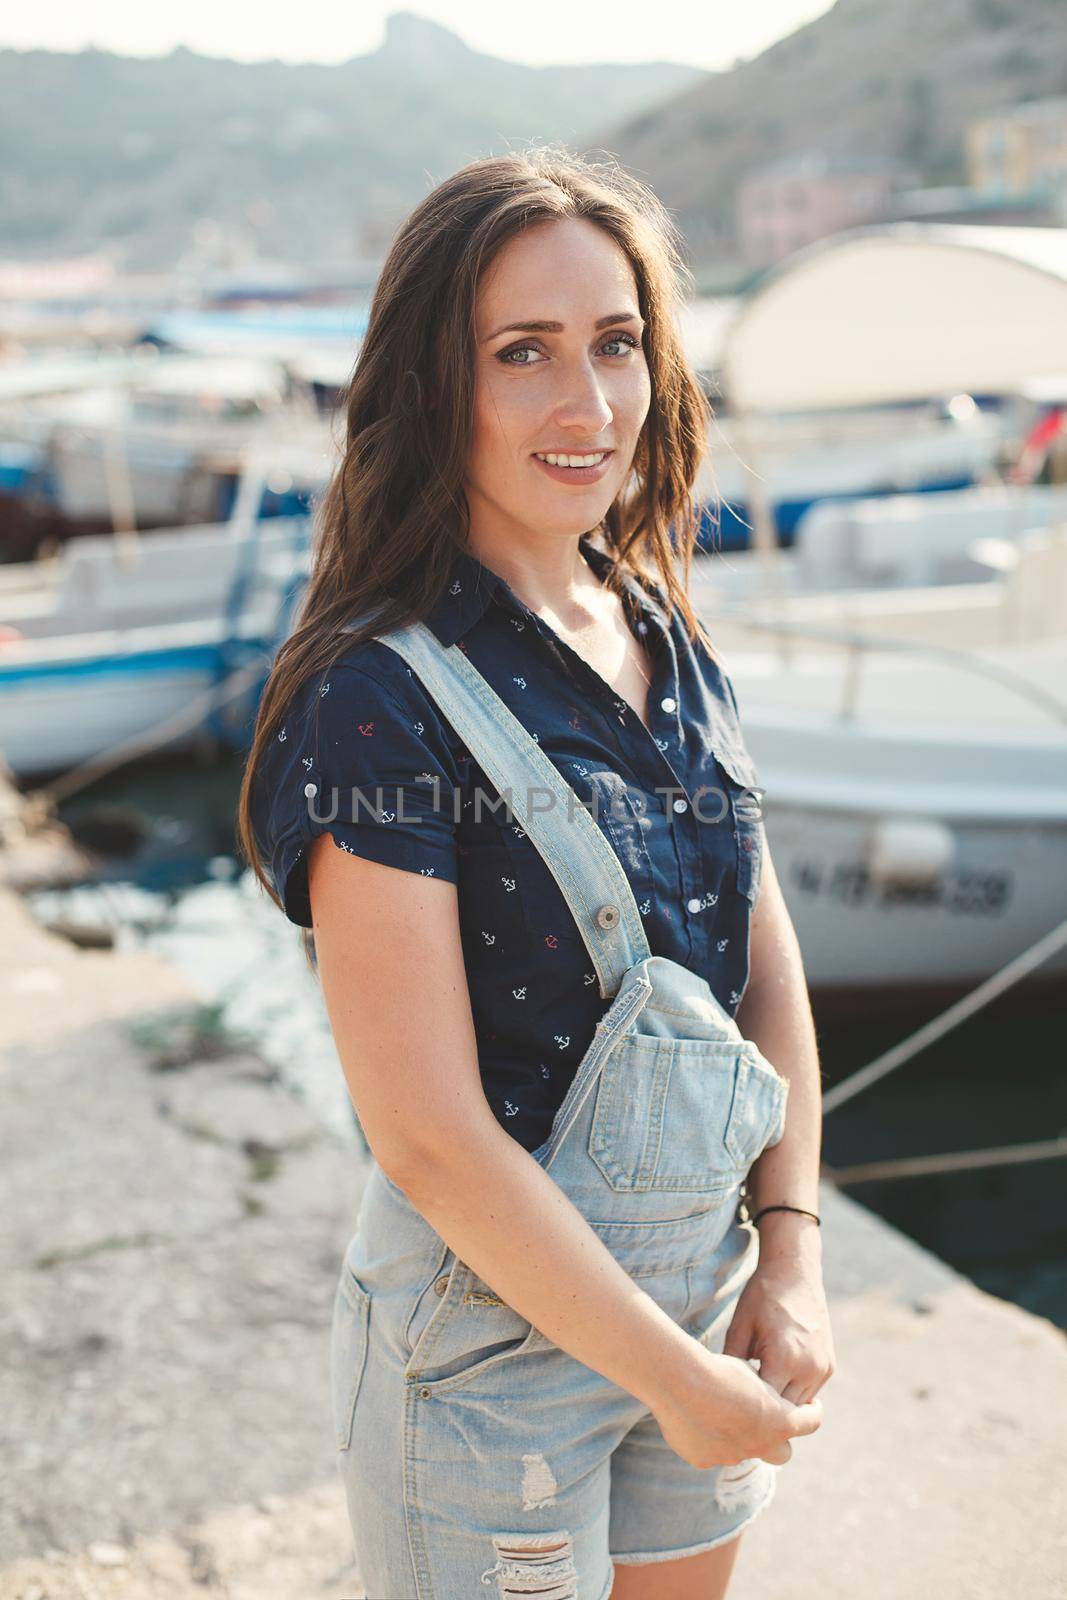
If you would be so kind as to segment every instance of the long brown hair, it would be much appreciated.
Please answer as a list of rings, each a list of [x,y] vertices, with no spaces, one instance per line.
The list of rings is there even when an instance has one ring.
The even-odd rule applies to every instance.
[[[712,407],[684,355],[677,320],[679,301],[692,282],[673,221],[651,189],[610,161],[592,162],[559,145],[541,145],[472,162],[441,183],[417,205],[396,235],[379,274],[346,403],[347,429],[340,462],[316,510],[310,577],[291,632],[277,653],[261,697],[236,813],[239,851],[279,907],[251,826],[250,801],[256,767],[300,685],[362,639],[424,618],[442,593],[457,553],[466,547],[469,515],[463,485],[473,429],[475,299],[482,275],[508,240],[526,229],[561,218],[582,217],[602,227],[626,253],[634,273],[651,384],[651,404],[634,456],[628,486],[610,506],[598,529],[603,547],[646,587],[660,585],[668,610],[680,613],[690,638],[716,651],[686,594],[700,522],[691,491],[705,454]],[[366,625],[345,631],[345,623],[367,616]]]

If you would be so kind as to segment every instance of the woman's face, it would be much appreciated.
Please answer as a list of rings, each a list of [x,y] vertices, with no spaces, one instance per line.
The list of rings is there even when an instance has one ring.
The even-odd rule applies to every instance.
[[[473,532],[577,535],[598,525],[628,477],[639,436],[650,406],[651,384],[642,342],[643,327],[634,276],[627,256],[608,233],[585,219],[560,219],[515,237],[501,250],[480,282],[476,312],[474,431],[465,484]],[[600,465],[579,469],[541,464],[538,454],[595,455],[608,451]],[[512,324],[553,324],[524,332]]]

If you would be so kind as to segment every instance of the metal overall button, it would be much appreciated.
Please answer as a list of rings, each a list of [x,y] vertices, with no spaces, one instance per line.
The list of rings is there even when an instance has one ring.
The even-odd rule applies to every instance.
[[[438,1278],[434,1284],[434,1292],[439,1296],[444,1295],[447,1290],[449,1281],[448,1274]]]
[[[618,906],[607,904],[600,907],[596,914],[597,924],[603,929],[613,929],[620,923],[621,913]]]

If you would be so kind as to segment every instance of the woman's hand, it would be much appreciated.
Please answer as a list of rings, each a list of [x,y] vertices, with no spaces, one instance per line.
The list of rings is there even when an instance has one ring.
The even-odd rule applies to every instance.
[[[799,1404],[812,1401],[836,1368],[829,1316],[822,1280],[821,1261],[801,1244],[798,1237],[792,1250],[782,1241],[771,1253],[761,1254],[757,1267],[741,1291],[725,1341],[724,1352],[745,1359],[760,1358],[759,1374],[786,1400]]]
[[[821,1424],[821,1402],[798,1406],[785,1400],[750,1364],[727,1354],[712,1353],[695,1341],[683,1385],[652,1407],[667,1444],[688,1463],[702,1469],[760,1458],[780,1466],[792,1457],[790,1438],[815,1432]]]

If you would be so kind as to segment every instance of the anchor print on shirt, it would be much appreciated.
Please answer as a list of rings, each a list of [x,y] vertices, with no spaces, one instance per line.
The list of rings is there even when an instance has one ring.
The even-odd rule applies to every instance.
[[[449,591],[452,595],[456,595],[460,593],[462,589],[461,581],[457,578],[450,587]]]
[[[506,1116],[515,1116],[521,1108],[509,1100],[505,1099],[504,1104]]]
[[[529,1081],[542,1080],[543,1090],[535,1105],[525,1106],[508,1095],[508,1119],[516,1122],[516,1135],[523,1139],[529,1131],[528,1146],[535,1144],[533,1123],[527,1128],[527,1118],[544,1118],[568,1074],[571,1060],[576,1059],[582,1048],[582,1032],[588,1007],[593,1005],[593,997],[585,1004],[579,1004],[578,988],[599,988],[598,969],[580,968],[581,940],[575,937],[576,930],[568,919],[563,935],[546,929],[542,920],[540,934],[536,930],[536,906],[527,906],[522,921],[523,928],[534,922],[529,943],[515,938],[507,915],[520,913],[528,888],[513,906],[501,909],[498,902],[494,912],[491,883],[493,870],[475,848],[466,852],[465,868],[472,856],[478,872],[469,880],[463,879],[474,905],[482,898],[481,908],[501,916],[505,924],[504,940],[493,930],[481,928],[472,918],[468,934],[477,933],[488,960],[478,965],[486,979],[492,973],[496,979],[497,1026],[501,1028],[500,1039],[504,1038],[505,1018],[522,1023],[517,1012],[507,1011],[507,999],[525,1007],[523,1017],[530,1023],[531,1045],[526,1065]],[[617,773],[626,754],[616,748],[609,752],[615,738],[610,728],[611,714],[615,710],[626,721],[617,730],[619,740],[640,742],[641,730],[637,728],[636,715],[625,715],[632,709],[619,693],[609,690],[583,700],[579,690],[579,700],[568,700],[565,692],[548,695],[552,685],[542,682],[547,655],[542,659],[526,652],[523,645],[515,645],[507,656],[508,637],[503,631],[503,624],[510,620],[518,633],[524,631],[524,621],[490,609],[486,616],[492,623],[495,642],[501,646],[496,683],[506,685],[510,679],[514,688],[521,690],[530,704],[531,715],[522,717],[529,737],[533,737],[540,706],[545,705],[547,754],[565,757],[558,765],[585,803],[589,800],[595,773],[599,784],[601,768]],[[433,759],[433,768],[417,770],[407,781],[415,781],[428,797],[435,782],[448,782],[446,774],[451,762],[456,761],[455,782],[468,788],[466,794],[460,793],[460,803],[464,802],[462,836],[473,824],[473,784],[475,779],[490,789],[492,780],[480,773],[479,765],[445,723],[438,724],[435,710],[428,709],[435,718],[433,729],[418,712],[412,714],[414,679],[419,676],[410,667],[402,666],[412,688],[408,691],[406,711],[400,711],[400,720],[407,719],[408,729],[416,732],[417,741]],[[715,972],[722,974],[720,994],[726,993],[731,1015],[742,1001],[743,991],[735,986],[740,981],[738,961],[744,954],[745,939],[721,936],[718,928],[724,920],[718,917],[717,904],[724,904],[721,893],[707,893],[692,886],[688,893],[700,895],[700,905],[705,919],[702,930],[707,941],[704,948],[711,953],[705,964],[712,969],[716,954],[720,959]],[[707,777],[706,768],[695,769],[692,758],[703,750],[708,730],[702,721],[699,738],[691,741],[688,735],[688,708],[685,704],[685,680],[679,680],[681,692],[679,715],[660,719],[660,725],[668,728],[667,736],[653,738],[657,753],[664,756],[662,775],[666,780],[668,760],[676,767],[677,781],[695,780],[696,784]],[[369,718],[359,712],[357,697],[353,703],[349,698],[355,685],[347,672],[338,682],[338,693],[344,703],[341,708],[335,700],[334,708],[342,718],[350,741],[353,721],[357,726],[357,737],[378,739],[376,750],[384,759],[371,765],[384,772],[391,753],[391,741],[398,724],[389,709],[372,710]],[[661,930],[659,937],[672,945],[680,929],[689,929],[690,919],[687,914],[687,899],[658,894],[659,887],[646,878],[645,885],[634,883],[636,909],[650,938],[657,927]],[[288,726],[288,717],[274,735],[278,742],[305,743],[305,753],[294,762],[280,751],[275,759],[299,797],[310,778],[318,780],[320,753],[329,761],[330,741],[319,748],[312,747],[304,727],[294,716],[295,738]],[[511,832],[516,843],[533,845],[533,837],[513,812],[509,823],[506,815],[495,819],[500,843]],[[502,890],[510,895],[518,895],[518,874],[527,875],[519,858],[495,868]],[[549,1045],[565,1058],[560,1076],[543,1058],[533,1059],[534,1038],[543,1049]],[[659,641],[660,625],[649,618],[631,617],[631,627],[647,642],[652,635]],[[332,832],[347,834],[347,838],[334,838],[339,847],[356,856],[363,848],[355,845],[355,831],[336,827]],[[418,857],[411,863],[412,868],[428,878],[436,875],[436,867],[427,864],[435,859],[427,847],[419,864]],[[380,823],[396,832],[399,827],[399,805],[391,811],[375,813]],[[487,625],[477,633],[474,650],[485,650],[487,660],[491,660]],[[560,734],[571,750],[584,746],[589,753],[585,758],[572,758],[564,747],[557,751],[555,742]],[[332,682],[320,678],[310,692],[324,698],[332,694]],[[535,651],[541,648],[542,631],[536,618],[530,618],[535,635],[530,648]],[[501,1120],[505,1119],[503,1104],[506,1091],[501,1087],[493,1101]],[[546,1039],[543,1025],[533,1025],[540,1016],[543,999],[548,1002],[544,1013],[546,1025],[555,1029]],[[520,949],[532,950],[533,965],[526,966],[526,978],[518,976],[524,967]],[[454,598],[463,600],[466,607],[467,574],[462,574],[462,581]],[[539,938],[546,958],[543,968],[537,969],[536,942]],[[442,728],[445,736],[440,746],[442,757],[448,751],[445,768],[440,765],[437,755]],[[298,839],[287,852],[285,867],[291,872],[292,854],[299,844]],[[340,724],[334,724],[334,732],[326,738],[340,745]],[[730,839],[732,824],[728,817],[719,833]],[[664,830],[663,836],[653,835],[648,842],[650,852],[653,842],[662,843],[669,830]],[[747,837],[736,821],[732,829],[742,841]],[[696,868],[696,882],[700,882],[700,862],[692,861],[689,865]],[[461,608],[457,605],[451,614],[457,623],[461,618]],[[680,750],[688,765],[677,765],[675,757]],[[694,709],[698,711],[705,701],[696,695]],[[519,702],[512,695],[511,704],[518,712]],[[559,917],[561,902],[550,916]],[[458,849],[463,850],[462,837],[456,841]],[[530,1002],[534,990],[538,996],[535,1003]],[[712,693],[718,693],[717,684],[712,683]],[[659,781],[648,776],[648,785]],[[400,745],[405,736],[400,727]],[[685,728],[687,737],[678,738]],[[679,869],[678,878],[687,875]],[[409,774],[411,763],[405,763]],[[550,987],[545,992],[545,979]],[[469,645],[469,636],[462,642]],[[392,681],[399,683],[399,674]]]

